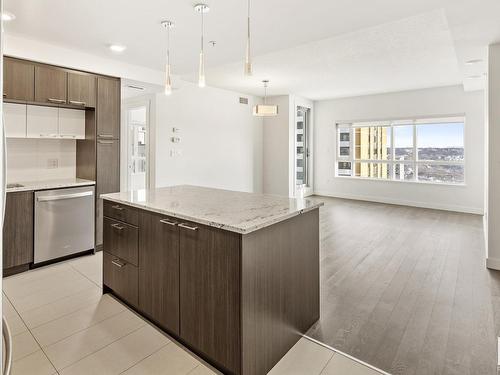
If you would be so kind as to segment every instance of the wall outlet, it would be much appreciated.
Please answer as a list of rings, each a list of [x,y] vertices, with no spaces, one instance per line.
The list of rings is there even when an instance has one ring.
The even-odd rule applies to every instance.
[[[47,169],[54,169],[58,168],[58,159],[47,159]]]

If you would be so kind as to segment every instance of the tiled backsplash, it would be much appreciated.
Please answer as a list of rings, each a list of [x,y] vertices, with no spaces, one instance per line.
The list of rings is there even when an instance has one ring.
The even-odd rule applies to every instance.
[[[26,181],[40,181],[54,179],[74,178],[76,174],[76,140],[42,139],[7,139],[7,182],[12,183]]]

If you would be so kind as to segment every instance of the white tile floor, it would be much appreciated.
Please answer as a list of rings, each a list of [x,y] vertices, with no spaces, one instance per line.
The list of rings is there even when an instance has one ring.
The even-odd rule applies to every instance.
[[[31,271],[4,279],[3,312],[7,319],[13,335],[13,375],[54,375],[100,374],[152,375],[183,374],[198,375],[217,374],[218,372],[109,295],[102,295],[102,252],[95,255],[88,256]],[[349,358],[303,337],[269,373],[273,375],[290,374],[325,375],[379,375],[380,373]]]

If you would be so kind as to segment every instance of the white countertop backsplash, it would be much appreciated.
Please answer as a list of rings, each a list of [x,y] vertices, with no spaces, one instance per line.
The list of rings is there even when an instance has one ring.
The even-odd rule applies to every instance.
[[[317,199],[302,198],[298,199],[278,196],[240,192],[185,185],[162,188],[132,191],[100,195],[104,199],[118,203],[122,203],[184,220],[212,226],[239,233],[246,234],[322,206],[323,202]]]

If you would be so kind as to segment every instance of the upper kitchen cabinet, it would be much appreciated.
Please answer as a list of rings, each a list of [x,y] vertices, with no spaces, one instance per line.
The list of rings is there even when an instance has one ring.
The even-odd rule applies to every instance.
[[[31,105],[27,105],[27,138],[57,138],[59,133],[58,124],[58,107],[50,107]]]
[[[97,84],[97,137],[100,138],[119,139],[120,133],[120,80],[118,79],[105,77],[98,77]]]
[[[35,68],[35,101],[41,103],[67,104],[67,71],[55,67],[41,66],[37,65]]]
[[[85,111],[77,109],[59,108],[58,113],[58,134],[60,138],[73,139],[85,139]]]
[[[96,77],[91,74],[80,72],[68,72],[68,103],[72,105],[78,105],[84,107],[89,107],[93,108],[96,104]]]
[[[23,101],[33,101],[35,96],[34,92],[35,84],[34,86],[35,74],[35,64],[21,60],[5,57],[4,60],[4,70],[3,95],[4,99]]]

